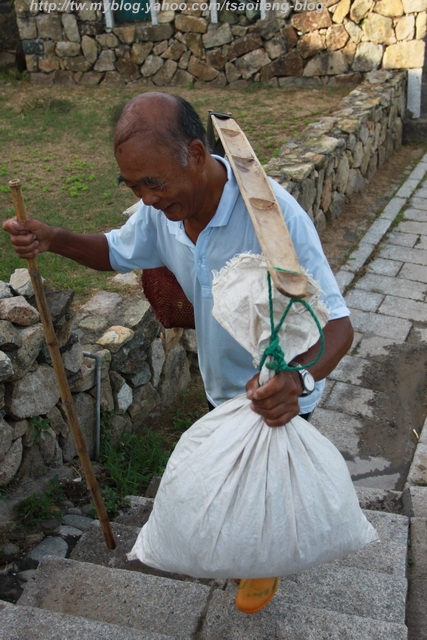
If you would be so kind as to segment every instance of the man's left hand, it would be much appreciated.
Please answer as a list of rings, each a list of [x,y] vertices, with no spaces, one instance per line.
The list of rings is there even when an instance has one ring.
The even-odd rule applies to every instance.
[[[257,374],[247,383],[246,388],[247,396],[251,401],[251,407],[255,412],[263,417],[267,425],[271,427],[275,427],[282,426],[299,414],[299,404],[298,399],[302,391],[302,386],[299,380],[299,375],[287,371],[281,371],[262,386],[259,386],[258,379],[259,375]]]

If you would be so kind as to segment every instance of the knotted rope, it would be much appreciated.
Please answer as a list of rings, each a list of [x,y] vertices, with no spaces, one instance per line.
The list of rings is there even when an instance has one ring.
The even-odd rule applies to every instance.
[[[287,370],[291,371],[298,370],[302,368],[306,369],[311,367],[319,361],[323,353],[325,342],[324,334],[318,318],[310,305],[307,301],[301,298],[290,298],[289,302],[276,328],[274,324],[274,314],[273,303],[272,286],[270,274],[267,272],[268,291],[269,299],[269,310],[271,334],[269,344],[265,349],[260,362],[259,369],[261,370],[264,365],[269,369],[277,372]],[[279,332],[291,308],[296,303],[302,304],[310,314],[314,321],[319,332],[320,342],[320,347],[317,356],[310,362],[301,366],[295,367],[291,366],[286,362],[285,355],[279,341]],[[267,358],[271,359],[266,363]]]

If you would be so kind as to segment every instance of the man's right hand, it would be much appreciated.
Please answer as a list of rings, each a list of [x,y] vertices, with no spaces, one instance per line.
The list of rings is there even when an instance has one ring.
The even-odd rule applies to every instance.
[[[11,241],[18,256],[25,259],[32,259],[39,253],[49,250],[53,234],[53,230],[50,226],[35,219],[27,219],[23,221],[18,221],[15,217],[2,222],[3,229],[10,234]]]
[[[47,251],[63,256],[90,268],[103,271],[111,271],[112,269],[109,258],[109,248],[105,233],[90,234],[73,232],[59,227],[50,226],[36,219],[27,219],[19,222],[15,217],[5,221],[2,225],[4,230],[10,234],[13,246],[18,256],[27,259],[32,259],[39,253]]]

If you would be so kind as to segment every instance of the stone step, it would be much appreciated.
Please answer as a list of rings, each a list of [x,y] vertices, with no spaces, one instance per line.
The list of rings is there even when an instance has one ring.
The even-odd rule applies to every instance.
[[[74,638],[84,640],[139,640],[178,640],[178,635],[168,635],[147,631],[137,630],[113,624],[105,623],[31,607],[15,605],[0,601],[0,627],[2,640],[61,640]]]
[[[128,562],[126,556],[138,534],[139,527],[114,522],[111,527],[118,547],[112,552],[106,548],[99,522],[95,521],[82,537],[73,551],[72,559],[46,558],[41,561],[34,580],[27,584],[19,604],[134,628],[153,633],[170,635],[201,640],[232,640],[243,637],[247,640],[255,640],[275,637],[281,640],[309,639],[348,640],[406,640],[405,611],[407,588],[406,572],[408,533],[408,518],[397,514],[366,510],[366,515],[378,531],[381,541],[341,560],[321,565],[303,573],[282,579],[276,596],[270,604],[255,616],[248,616],[237,611],[234,604],[236,587],[233,581],[203,581],[171,574],[149,575],[153,570],[136,562]]]
[[[150,567],[136,560],[132,561],[128,561],[126,555],[131,549],[135,541],[140,530],[140,527],[126,525],[116,522],[111,522],[111,528],[117,547],[113,550],[109,550],[106,546],[99,521],[95,520],[83,535],[73,550],[70,555],[70,559],[81,562],[85,562],[158,576],[165,577],[177,580],[196,582],[204,584],[218,584],[218,581],[203,579],[196,579],[185,575],[167,572]]]
[[[233,599],[224,591],[216,590],[213,595],[198,640],[264,640],[268,639],[285,640],[408,640],[408,631],[405,624],[381,621],[303,605],[290,604],[286,600],[286,591],[282,589],[267,607],[255,615],[249,616],[235,610]]]
[[[40,563],[34,578],[26,586],[22,596],[18,602],[18,606],[28,606],[102,622],[138,629],[155,633],[189,639],[195,635],[205,610],[211,590],[208,586],[191,582],[186,582],[98,565],[61,558],[45,557]]]
[[[392,513],[378,511],[364,510],[365,515],[377,530],[381,543],[369,545],[363,549],[331,564],[335,564],[402,576],[406,576],[409,521],[407,517]],[[145,509],[140,526],[134,526],[138,520],[138,509],[136,506],[123,520],[127,522],[133,522],[132,526],[116,522],[110,523],[117,546],[115,550],[111,551],[105,545],[103,534],[98,521],[94,521],[87,531],[82,536],[70,555],[71,559],[86,562],[168,577],[184,580],[195,580],[187,576],[172,574],[151,568],[137,561],[128,562],[126,555],[131,549],[142,526],[146,520],[146,514]],[[212,580],[196,580],[206,584],[213,584]]]

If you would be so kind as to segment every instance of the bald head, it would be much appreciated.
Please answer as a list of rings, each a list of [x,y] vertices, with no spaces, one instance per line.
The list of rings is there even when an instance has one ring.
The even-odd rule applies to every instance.
[[[183,165],[187,165],[188,153],[188,145],[194,140],[200,140],[206,147],[206,134],[199,117],[192,106],[181,97],[158,92],[148,92],[134,97],[125,105],[120,114],[115,128],[114,139],[114,150],[130,139],[136,137],[140,138],[144,146],[154,145],[163,147],[170,153]]]

